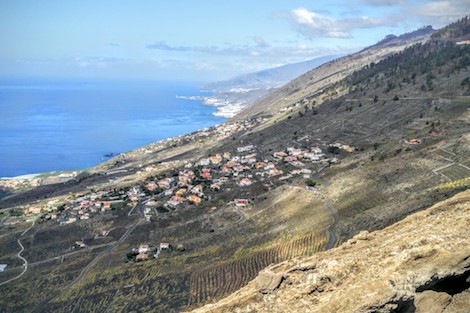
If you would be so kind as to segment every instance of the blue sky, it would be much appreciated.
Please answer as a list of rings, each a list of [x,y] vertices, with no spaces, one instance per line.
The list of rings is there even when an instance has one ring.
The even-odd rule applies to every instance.
[[[240,0],[234,1],[196,0],[134,0],[83,0],[79,1],[47,0],[0,0],[0,77],[21,76],[123,78],[206,81],[225,79],[237,74],[259,70],[284,64],[302,61],[325,55],[353,52],[376,42],[391,33],[398,34],[414,30],[422,26],[431,25],[437,28],[470,13],[470,0],[336,0],[331,1],[283,0]]]

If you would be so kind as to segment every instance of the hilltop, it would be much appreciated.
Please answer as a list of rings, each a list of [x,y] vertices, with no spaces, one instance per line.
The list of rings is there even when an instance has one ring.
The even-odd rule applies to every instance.
[[[353,252],[344,258],[345,271],[355,264],[347,263],[362,250],[386,252],[394,246],[378,247],[385,233],[395,236],[397,227],[404,227],[421,243],[415,221],[430,214],[437,217],[435,223],[444,218],[438,211],[449,206],[449,219],[445,218],[445,226],[454,217],[457,232],[465,224],[468,193],[457,195],[470,187],[470,86],[469,81],[470,45],[460,43],[465,34],[468,18],[452,25],[452,38],[448,27],[405,44],[360,52],[357,65],[344,59],[321,66],[322,70],[338,73],[335,79],[322,78],[323,87],[313,84],[301,85],[312,79],[312,73],[303,76],[258,102],[234,119],[207,129],[162,141],[122,154],[63,183],[43,186],[1,199],[0,263],[9,264],[0,277],[2,297],[1,310],[7,312],[26,311],[33,307],[36,312],[144,311],[173,312],[192,309],[223,299],[248,284],[249,301],[258,306],[252,280],[268,265],[281,263],[282,274],[290,259],[311,256],[320,251],[332,250],[306,261],[322,267],[321,258]],[[390,297],[376,299],[383,305],[412,300],[416,291],[407,289],[403,299],[388,288]],[[342,272],[331,271],[325,282],[325,290],[340,283]],[[427,213],[422,213],[384,231],[373,233],[443,201]],[[412,281],[412,288],[419,288],[432,272],[423,271],[423,279]],[[274,274],[282,289],[287,291],[289,280]],[[294,285],[304,276],[295,269],[290,279]],[[422,270],[402,263],[390,256],[389,260],[409,270]],[[437,226],[421,231],[424,235],[443,230]],[[448,263],[441,268],[460,270],[457,263]],[[378,256],[372,262],[371,269],[381,267]],[[456,247],[465,244],[464,239],[456,238]],[[373,299],[365,298],[367,305],[374,305]],[[303,305],[302,299],[292,299]]]

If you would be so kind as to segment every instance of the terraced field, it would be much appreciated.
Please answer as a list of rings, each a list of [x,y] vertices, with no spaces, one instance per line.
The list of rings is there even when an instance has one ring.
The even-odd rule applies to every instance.
[[[470,169],[457,163],[456,163],[437,171],[441,174],[448,178],[452,181],[467,178],[465,177],[470,177]]]
[[[190,278],[190,291],[189,304],[191,305],[204,303],[208,301],[219,299],[242,287],[257,276],[259,271],[273,263],[277,263],[299,256],[311,255],[324,249],[328,236],[326,232],[312,233],[299,238],[253,254],[249,256],[198,271],[192,274]]]
[[[376,207],[387,202],[387,198],[383,194],[381,190],[377,189],[373,189],[359,193],[351,194],[349,197],[341,199],[335,204],[335,207],[341,215],[346,217],[354,214],[359,211],[365,211],[372,208]]]

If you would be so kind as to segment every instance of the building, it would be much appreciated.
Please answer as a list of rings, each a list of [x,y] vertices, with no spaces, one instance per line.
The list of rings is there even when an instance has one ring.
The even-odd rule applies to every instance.
[[[192,194],[193,193],[198,194],[202,194],[203,192],[203,186],[200,184],[199,184],[195,186],[191,189]]]
[[[183,202],[185,199],[179,196],[175,196],[177,195],[174,196],[173,195],[167,203],[172,206],[176,206]]]
[[[78,240],[80,241],[76,241],[75,244],[80,248],[85,248],[86,246],[86,245],[83,240]]]
[[[245,199],[235,199],[234,201],[236,206],[238,207],[247,206],[249,204],[249,200]]]
[[[239,152],[247,152],[251,151],[250,152],[254,150],[256,148],[252,145],[246,145],[248,146],[238,147],[237,150]]]
[[[244,178],[240,180],[239,185],[242,186],[248,186],[252,185],[252,181],[248,178]]]
[[[406,144],[415,145],[421,144],[423,142],[419,139],[412,139],[408,140],[405,140],[405,142]]]
[[[30,208],[26,210],[28,214],[29,213],[33,214],[37,214],[41,213],[41,208],[39,207],[30,207]]]
[[[169,250],[171,249],[171,245],[168,243],[160,243],[160,250]]]
[[[187,199],[189,199],[187,200],[195,204],[199,204],[203,201],[202,200],[199,196],[194,195],[190,195]]]
[[[148,252],[150,250],[150,246],[146,244],[143,244],[139,246],[138,250],[139,254],[142,254]]]
[[[175,192],[176,196],[181,196],[185,194],[186,194],[187,190],[186,188],[183,188],[179,189],[176,193]]]
[[[145,253],[139,253],[136,257],[136,261],[140,261],[147,260],[149,259],[149,255]]]

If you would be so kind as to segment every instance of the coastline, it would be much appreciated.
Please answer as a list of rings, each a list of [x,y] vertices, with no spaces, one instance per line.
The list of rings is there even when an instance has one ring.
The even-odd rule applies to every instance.
[[[200,101],[203,105],[208,106],[215,107],[216,111],[212,113],[212,115],[229,119],[233,117],[247,106],[273,89],[274,88],[245,88],[237,87],[226,90],[211,90],[212,95],[208,96],[182,96],[176,95],[176,98],[194,101]]]
[[[37,173],[33,174],[27,174],[11,177],[0,177],[0,180],[30,180],[36,178],[38,176],[44,174],[42,173]]]

